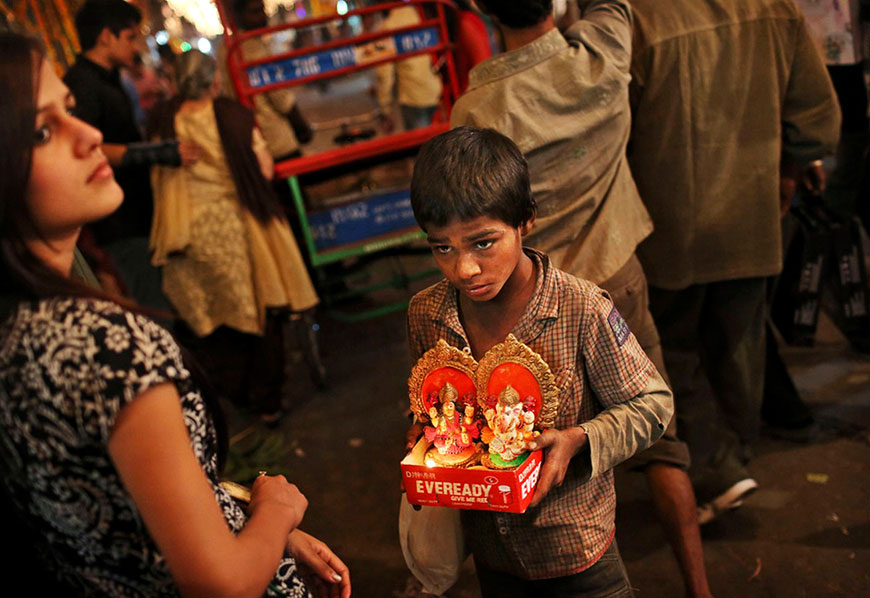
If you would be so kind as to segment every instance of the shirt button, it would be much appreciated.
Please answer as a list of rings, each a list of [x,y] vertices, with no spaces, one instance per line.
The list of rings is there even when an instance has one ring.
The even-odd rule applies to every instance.
[[[498,517],[497,519],[497,523],[500,525],[502,525],[505,523],[505,519],[502,517]]]
[[[503,526],[499,528],[499,533],[503,535],[507,535],[508,531],[507,527]]]

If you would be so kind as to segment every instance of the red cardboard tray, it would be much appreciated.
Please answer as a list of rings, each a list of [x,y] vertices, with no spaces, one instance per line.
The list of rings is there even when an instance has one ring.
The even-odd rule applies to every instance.
[[[466,469],[429,466],[423,461],[429,443],[422,437],[415,447],[401,462],[403,482],[409,504],[427,506],[442,506],[454,508],[522,513],[526,510],[533,496],[542,463],[542,454],[540,450],[531,453],[525,462],[514,470],[492,470],[482,467],[475,467]]]

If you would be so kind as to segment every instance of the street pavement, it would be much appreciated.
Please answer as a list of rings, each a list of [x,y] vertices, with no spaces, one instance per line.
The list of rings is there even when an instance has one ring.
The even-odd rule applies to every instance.
[[[251,415],[231,409],[232,446],[228,477],[243,481],[262,469],[287,475],[311,501],[302,528],[327,542],[351,568],[354,596],[366,598],[408,598],[420,595],[419,586],[405,567],[397,536],[400,478],[399,466],[408,419],[407,377],[409,372],[404,312],[360,323],[346,324],[321,316],[322,351],[328,370],[329,388],[318,391],[308,379],[303,362],[296,360],[286,392],[292,409],[277,429],[265,428]],[[783,355],[800,391],[821,426],[817,440],[807,445],[762,436],[749,469],[761,487],[739,508],[702,528],[706,562],[713,592],[718,598],[870,596],[870,530],[868,524],[870,445],[870,359],[853,351],[824,315],[814,348],[784,348]],[[643,475],[617,470],[617,537],[637,598],[683,596],[679,570],[655,518]],[[447,595],[453,598],[480,597],[470,560],[457,584]]]

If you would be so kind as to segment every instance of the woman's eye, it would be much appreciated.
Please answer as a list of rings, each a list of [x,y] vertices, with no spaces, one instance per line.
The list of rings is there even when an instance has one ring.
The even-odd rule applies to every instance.
[[[434,246],[432,247],[432,251],[437,254],[442,254],[440,255],[446,254],[450,252],[450,247],[441,245],[442,246]]]
[[[76,111],[76,106],[74,105],[68,105],[66,108],[66,113],[71,116],[75,117],[77,116]]]
[[[34,133],[34,141],[36,145],[40,145],[46,143],[50,139],[51,135],[50,127],[48,125],[44,125],[36,129]]]
[[[475,242],[475,247],[482,250],[487,249],[493,245],[495,241],[490,239],[482,240]]]

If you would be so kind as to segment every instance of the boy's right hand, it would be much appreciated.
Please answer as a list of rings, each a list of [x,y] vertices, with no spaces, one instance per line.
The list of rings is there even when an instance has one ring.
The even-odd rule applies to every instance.
[[[588,441],[584,428],[577,426],[561,430],[548,429],[530,443],[529,448],[535,450],[542,449],[544,453],[544,459],[535,493],[529,506],[533,507],[538,505],[554,487],[561,486],[566,475],[568,466],[571,460]]]
[[[298,488],[293,484],[289,483],[283,475],[271,476],[261,475],[256,478],[251,490],[251,499],[248,510],[251,516],[259,509],[277,508],[286,513],[290,520],[291,530],[296,528],[302,520],[308,505],[308,501]]]
[[[418,422],[413,422],[406,433],[405,449],[409,452],[412,450],[423,433],[424,427],[422,423]],[[405,493],[404,483],[400,481],[400,492]],[[419,511],[420,507],[415,505],[414,509]]]
[[[414,422],[409,428],[406,434],[406,442],[405,447],[407,451],[410,451],[416,444],[419,439],[422,435],[424,430],[424,425],[420,422]]]

